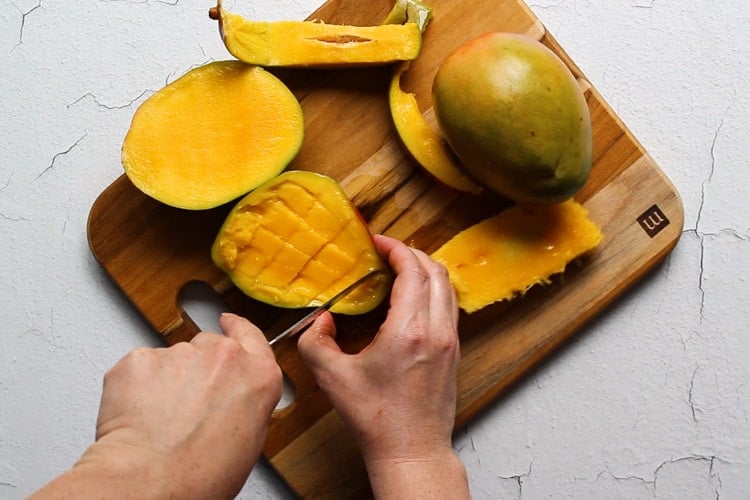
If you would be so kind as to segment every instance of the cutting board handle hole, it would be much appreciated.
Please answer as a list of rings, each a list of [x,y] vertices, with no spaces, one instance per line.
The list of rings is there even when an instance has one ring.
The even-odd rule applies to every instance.
[[[232,312],[211,286],[202,281],[190,281],[182,287],[178,296],[179,305],[187,316],[192,320],[201,331],[221,332],[219,317],[223,312]],[[277,411],[285,409],[295,401],[295,387],[284,372],[282,397],[276,407]]]

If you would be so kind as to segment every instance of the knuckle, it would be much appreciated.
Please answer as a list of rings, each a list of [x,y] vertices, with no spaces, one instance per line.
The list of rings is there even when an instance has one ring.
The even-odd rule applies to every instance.
[[[153,349],[145,347],[140,347],[135,349],[134,349],[124,356],[123,360],[127,360],[129,362],[137,362],[148,359],[153,353]]]
[[[141,347],[133,350],[128,353],[119,361],[115,367],[120,366],[141,365],[150,363],[155,354],[153,349],[150,349],[145,347]]]
[[[240,357],[246,353],[240,344],[232,339],[220,335],[214,342],[213,346],[213,355],[221,362],[229,362]]]
[[[209,332],[200,332],[195,336],[191,342],[193,344],[197,343],[221,349],[225,348],[225,344],[235,343],[236,341],[224,335],[219,333]]]
[[[436,347],[439,352],[448,357],[454,357],[458,352],[459,348],[459,344],[457,336],[454,331],[447,331],[442,335],[438,336],[438,340],[436,342]]]
[[[430,280],[430,272],[426,269],[425,268],[420,266],[417,270],[417,277],[421,284],[425,286],[429,286]]]
[[[421,286],[429,286],[430,276],[428,270],[421,265],[417,262],[410,270],[414,280]]]
[[[431,328],[427,325],[418,324],[420,325],[413,325],[404,336],[407,350],[412,353],[438,358],[446,358],[451,359],[456,357],[459,347],[458,339],[455,331],[445,325]]]
[[[216,343],[217,349],[228,354],[242,353],[244,350],[239,342],[231,338],[218,334],[212,334],[217,336]]]
[[[132,350],[126,354],[114,365],[105,372],[103,379],[105,384],[108,380],[118,376],[119,372],[131,373],[129,372],[140,373],[145,372],[147,367],[155,363],[155,353],[153,349],[141,347]]]
[[[283,378],[283,374],[279,365],[268,360],[256,361],[254,368],[254,376],[255,384],[262,393],[272,395],[274,400],[279,400],[282,394]]]
[[[416,322],[405,332],[404,336],[405,342],[410,351],[417,352],[423,351],[430,341],[430,332],[422,322]]]
[[[185,355],[189,352],[193,350],[193,344],[189,342],[179,342],[169,347],[169,352],[176,353],[183,355]]]
[[[282,393],[283,379],[283,374],[281,368],[277,365],[275,363],[273,369],[269,371],[269,375],[268,379],[267,384],[270,390],[272,390],[274,395],[280,397]]]
[[[433,271],[440,279],[445,280],[447,281],[449,278],[449,274],[447,269],[443,264],[436,261],[433,261],[433,267],[434,271]]]

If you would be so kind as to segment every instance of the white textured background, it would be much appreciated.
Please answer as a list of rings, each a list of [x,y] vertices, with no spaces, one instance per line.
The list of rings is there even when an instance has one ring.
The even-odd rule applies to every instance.
[[[530,6],[676,185],[684,201],[686,220],[682,239],[665,262],[580,333],[578,338],[457,435],[455,446],[468,466],[474,498],[679,499],[750,499],[750,336],[748,330],[750,247],[750,98],[750,11],[745,0],[536,0]],[[83,2],[40,0],[4,0],[0,15],[0,322],[0,498],[22,498],[73,463],[92,440],[102,374],[130,348],[157,343],[152,333],[103,274],[87,248],[86,219],[96,196],[121,173],[118,151],[134,110],[145,98],[192,67],[227,55],[206,12],[210,3],[193,0],[90,0]],[[303,18],[318,6],[318,0],[254,0],[249,12],[258,19]],[[261,467],[253,473],[241,496],[249,498],[289,497],[288,491]]]

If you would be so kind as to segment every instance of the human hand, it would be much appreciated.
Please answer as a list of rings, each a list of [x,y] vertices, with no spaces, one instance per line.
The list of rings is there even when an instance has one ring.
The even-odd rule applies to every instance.
[[[248,321],[236,315],[226,314],[219,319],[226,336],[201,332],[188,343],[180,343],[168,348],[135,350],[119,361],[105,376],[96,431],[96,441],[85,453],[61,484],[69,493],[86,491],[106,496],[105,491],[115,489],[115,495],[139,498],[232,498],[239,492],[262,450],[271,413],[281,396],[282,375],[263,333]],[[93,484],[86,478],[97,477]]]
[[[299,338],[298,350],[345,423],[354,430],[356,440],[363,454],[374,489],[387,496],[382,488],[388,487],[404,496],[403,484],[397,479],[415,478],[414,466],[423,470],[426,466],[434,476],[449,467],[453,472],[462,471],[452,450],[451,439],[455,417],[457,368],[460,356],[457,331],[458,313],[456,299],[445,268],[423,253],[391,238],[376,235],[375,243],[381,255],[388,260],[396,275],[391,294],[389,314],[369,346],[356,354],[344,354],[335,342],[336,329],[331,314],[324,314]],[[458,487],[465,487],[465,473],[452,476],[458,478]],[[435,487],[442,483],[439,477],[424,483]]]

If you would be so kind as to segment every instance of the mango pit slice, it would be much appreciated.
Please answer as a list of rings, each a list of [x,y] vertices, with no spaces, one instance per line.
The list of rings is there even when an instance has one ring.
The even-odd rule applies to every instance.
[[[213,261],[244,294],[262,302],[285,308],[313,307],[320,305],[355,281],[373,270],[382,270],[335,305],[330,311],[343,314],[363,314],[375,308],[388,293],[392,279],[388,266],[377,253],[369,230],[356,208],[336,182],[328,176],[308,171],[287,171],[266,183],[241,199],[228,215],[215,240],[211,252]]]
[[[413,22],[372,26],[356,26],[332,24],[314,21],[256,21],[228,11],[219,3],[208,12],[210,17],[219,21],[220,35],[227,49],[234,57],[246,63],[268,67],[327,67],[343,65],[376,65],[416,59],[421,51],[422,34],[418,25]]]

